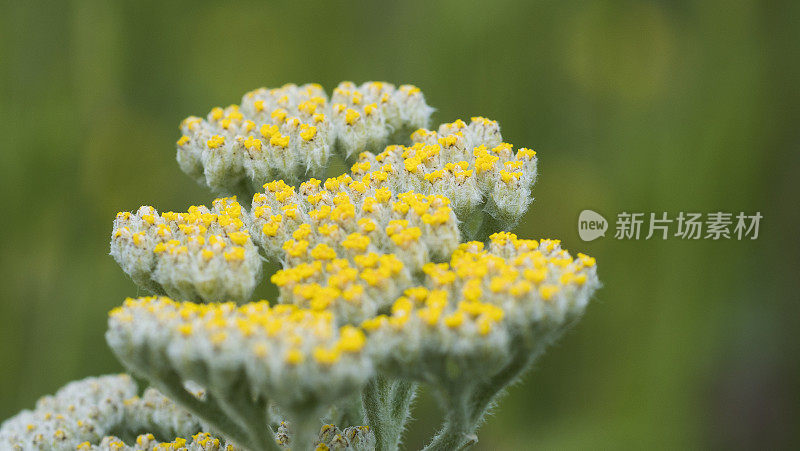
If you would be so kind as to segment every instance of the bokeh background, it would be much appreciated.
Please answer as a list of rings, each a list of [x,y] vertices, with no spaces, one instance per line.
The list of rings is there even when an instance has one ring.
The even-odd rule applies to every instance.
[[[181,118],[239,101],[243,92],[257,87],[317,81],[330,90],[341,80],[409,82],[421,87],[439,122],[481,114],[498,120],[507,141],[537,149],[541,166],[534,205],[516,231],[526,237],[560,237],[568,248],[597,256],[603,287],[583,319],[510,394],[480,433],[479,450],[562,449],[791,448],[800,443],[798,250],[798,175],[800,171],[800,35],[798,2],[753,0],[653,1],[538,1],[280,2],[29,0],[0,5],[0,247],[0,420],[71,380],[121,370],[103,341],[107,311],[138,291],[107,254],[113,214],[147,203],[166,211],[211,201],[211,195],[179,171],[173,150]],[[613,222],[617,212],[762,212],[760,236],[756,241],[618,241],[611,235],[589,243],[580,242],[575,223],[583,208],[598,210]],[[406,442],[417,449],[439,421],[433,403],[423,395]]]

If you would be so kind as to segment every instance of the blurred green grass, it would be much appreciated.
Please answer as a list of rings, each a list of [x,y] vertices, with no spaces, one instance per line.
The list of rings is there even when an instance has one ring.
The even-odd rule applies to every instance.
[[[387,2],[130,2],[31,0],[0,5],[0,189],[4,195],[0,265],[0,418],[6,418],[72,379],[121,370],[103,342],[106,311],[138,292],[106,253],[113,214],[149,203],[164,211],[210,201],[211,195],[180,172],[173,157],[180,119],[238,101],[245,91],[261,86],[317,81],[330,90],[339,80],[409,82],[421,87],[439,122],[479,114],[499,120],[507,141],[538,150],[541,175],[534,191],[537,199],[517,232],[525,237],[560,237],[568,248],[596,255],[604,286],[584,319],[509,395],[481,432],[479,449],[783,448],[798,444],[798,285],[797,188],[800,105],[800,38],[797,2],[737,1]],[[576,231],[577,214],[588,207],[612,219],[618,212],[761,211],[764,216],[758,241],[616,241],[610,236],[590,243],[579,242]],[[416,448],[435,427],[435,406],[422,398],[407,443]]]

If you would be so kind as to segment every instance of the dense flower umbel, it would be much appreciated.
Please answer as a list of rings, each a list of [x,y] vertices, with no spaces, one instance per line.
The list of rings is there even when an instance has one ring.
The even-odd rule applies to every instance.
[[[515,381],[582,313],[599,283],[594,259],[580,253],[574,258],[555,240],[524,240],[509,232],[529,206],[538,163],[536,152],[504,143],[498,122],[481,117],[441,124],[435,132],[427,129],[431,111],[418,88],[372,81],[359,86],[343,81],[328,98],[320,85],[293,85],[247,92],[240,105],[212,109],[206,118],[188,117],[181,125],[177,159],[182,169],[217,192],[247,194],[242,206],[233,198],[217,198],[211,208],[196,206],[183,213],[158,213],[152,206],[118,214],[112,231],[111,254],[140,287],[184,302],[164,297],[131,298],[110,313],[107,341],[124,366],[153,385],[140,401],[129,378],[81,382],[31,412],[23,412],[0,427],[0,447],[95,449],[267,450],[294,449],[396,450],[400,444],[418,382],[430,385],[446,419],[426,450],[464,449],[476,441],[476,430],[504,388]],[[247,303],[261,277],[263,259],[280,262],[282,268],[270,277],[280,292],[279,304]],[[334,151],[352,166],[350,173],[322,180]]]
[[[131,299],[111,313],[107,340],[120,359],[132,370],[165,387],[182,379],[199,383],[219,404],[222,412],[243,412],[234,418],[245,435],[238,441],[258,444],[259,427],[268,421],[267,402],[274,402],[280,411],[304,426],[312,416],[361,389],[374,375],[373,365],[383,374],[433,385],[449,413],[460,411],[455,437],[472,430],[503,384],[491,382],[498,377],[515,377],[583,312],[589,297],[598,286],[594,259],[579,253],[575,259],[554,240],[522,240],[506,232],[491,235],[487,250],[482,242],[462,243],[452,254],[449,263],[423,265],[424,285],[408,289],[392,305],[390,314],[371,317],[360,325],[369,332],[369,340],[361,329],[350,325],[336,327],[330,300],[342,295],[330,284],[294,282],[294,297],[309,297],[310,311],[290,305],[270,306],[264,302],[243,305],[178,303],[166,298]],[[313,279],[315,270],[338,282],[356,280],[359,272],[347,259],[334,257],[299,264],[275,274],[277,281]],[[372,258],[379,266],[381,257],[355,256],[354,261]]]
[[[363,322],[362,327],[370,333],[370,348],[377,365],[388,373],[428,382],[442,389],[452,389],[457,386],[477,384],[491,377],[516,357],[519,345],[529,348],[527,354],[536,353],[550,341],[550,334],[561,330],[582,313],[590,296],[598,285],[594,260],[582,254],[574,259],[553,240],[520,240],[513,234],[499,233],[492,236],[487,251],[481,241],[461,244],[448,263],[425,265],[426,285],[409,289],[395,301],[389,315],[381,315]]]
[[[430,449],[457,449],[475,440],[474,432],[500,392],[530,366],[532,362],[582,314],[590,297],[599,285],[593,258],[580,254],[575,259],[554,240],[521,240],[509,232],[491,235],[488,251],[482,242],[464,243],[454,252],[449,264],[429,264],[424,268],[427,278],[425,285],[410,289],[392,305],[391,314],[366,320],[361,326],[369,332],[368,348],[379,373],[427,383],[432,386],[447,419],[445,426],[432,443]]]
[[[420,89],[412,85],[403,85],[397,90],[394,85],[383,82],[368,82],[358,86],[351,82],[345,80],[333,92],[331,107],[337,132],[337,138],[347,158],[364,150],[383,147],[389,139],[393,141],[404,139],[412,130],[422,127],[426,127],[433,109],[426,104]]]
[[[290,305],[269,306],[265,301],[237,307],[234,303],[214,304],[179,303],[163,297],[128,300],[110,314],[107,341],[120,360],[133,372],[146,377],[169,394],[181,391],[175,384],[181,380],[192,381],[204,387],[214,405],[205,404],[192,411],[216,429],[223,431],[244,446],[260,449],[270,443],[264,425],[268,424],[268,406],[271,402],[298,427],[299,434],[308,437],[308,428],[319,427],[309,419],[321,416],[325,408],[360,389],[373,374],[372,364],[364,351],[366,340],[363,331],[352,326],[335,327],[332,313],[306,310]],[[212,412],[216,408],[230,416],[226,421],[234,423],[238,431],[218,422]]]
[[[427,126],[431,111],[418,88],[406,84],[397,90],[394,85],[380,82],[367,82],[359,87],[351,82],[343,82],[335,90],[330,103],[321,85],[313,84],[298,86],[291,84],[275,89],[262,88],[246,93],[240,105],[212,109],[205,119],[192,116],[181,122],[182,137],[177,142],[179,164],[185,172],[216,191],[224,193],[252,192],[268,181],[282,179],[292,184],[313,177],[323,177],[332,151],[336,146],[346,156],[368,149],[384,147],[392,131],[400,133]]]
[[[98,449],[107,450],[126,449],[123,441],[113,436],[133,438],[141,431],[151,431],[162,437],[189,437],[202,429],[201,423],[185,410],[153,389],[149,389],[139,398],[137,386],[130,376],[124,374],[86,379],[68,384],[52,396],[45,396],[38,401],[35,410],[25,410],[3,423],[0,429],[0,450],[79,450]],[[136,449],[147,450],[152,449],[151,445],[158,443],[152,434],[145,434],[135,439]],[[189,448],[194,449],[213,449],[209,448]]]
[[[212,210],[202,206],[191,206],[186,213],[167,212],[160,215],[153,207],[143,206],[136,213],[122,212],[117,215],[112,233],[111,254],[129,276],[141,287],[155,293],[165,293],[180,299],[202,300],[209,301],[223,299],[241,302],[249,299],[260,277],[262,264],[257,249],[250,237],[247,214],[233,197],[214,200]]]
[[[41,398],[34,410],[25,410],[4,422],[0,428],[0,449],[25,451],[29,450],[112,451],[245,451],[241,447],[203,431],[205,427],[196,417],[151,387],[138,397],[138,387],[129,375],[121,374],[86,379],[68,384],[54,395]],[[374,449],[374,436],[367,426],[352,426],[342,430],[331,423],[321,427],[314,443],[317,450],[340,450],[357,451]],[[288,449],[292,444],[290,425],[281,421],[274,436],[275,444]],[[206,394],[198,391],[195,396],[203,398]],[[163,441],[165,437],[177,437],[173,440]]]
[[[353,181],[348,175],[321,182],[315,179],[303,183],[298,191],[282,182],[269,182],[265,193],[255,195],[253,203],[253,234],[269,255],[281,254],[284,267],[270,279],[280,288],[281,301],[317,310],[331,309],[339,322],[357,322],[375,315],[405,289],[413,284],[413,278],[429,261],[446,259],[459,243],[458,225],[447,198],[440,196],[427,196],[411,192],[395,194],[385,187],[376,189],[368,183]]]
[[[167,293],[177,298],[212,301],[218,298],[241,302],[248,300],[260,277],[261,264],[254,242],[261,246],[267,256],[283,262],[284,268],[271,278],[281,291],[281,301],[320,310],[331,306],[339,321],[357,322],[376,314],[412,283],[427,262],[446,260],[459,243],[458,223],[447,197],[410,192],[395,194],[386,187],[376,188],[368,181],[353,181],[348,174],[321,182],[315,178],[300,185],[299,191],[281,181],[266,183],[265,192],[254,195],[251,212],[246,212],[232,198],[214,200],[214,212],[202,207],[190,207],[188,213],[158,213],[150,206],[141,207],[135,214],[119,213],[112,234],[111,252],[126,272],[142,287],[156,293]]]
[[[523,147],[514,152],[512,144],[503,143],[498,122],[481,117],[473,117],[468,124],[461,120],[440,125],[438,132],[422,129],[417,130],[411,136],[413,142],[412,146],[392,145],[377,155],[369,152],[360,153],[358,162],[352,166],[353,178],[377,187],[386,186],[397,192],[412,190],[426,194],[439,194],[451,199],[456,214],[463,223],[462,230],[467,237],[473,237],[479,234],[479,228],[484,220],[491,219],[487,226],[499,225],[507,230],[514,226],[524,213],[532,200],[531,189],[537,176],[537,160],[535,151]]]
[[[300,185],[298,190],[279,181],[266,184],[264,193],[254,195],[252,207],[254,235],[269,256],[282,256],[290,264],[316,259],[314,248],[322,244],[332,247],[339,255],[351,258],[356,255],[371,252],[392,251],[414,271],[430,260],[447,258],[459,243],[457,220],[450,206],[450,200],[444,196],[394,191],[367,181],[354,181],[348,174],[323,181],[313,179]]]

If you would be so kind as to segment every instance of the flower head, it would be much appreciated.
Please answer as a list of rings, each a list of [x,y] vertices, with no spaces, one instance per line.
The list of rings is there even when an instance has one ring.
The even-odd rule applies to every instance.
[[[120,212],[115,219],[111,242],[111,254],[129,276],[141,287],[155,293],[166,293],[181,299],[194,299],[207,301],[225,299],[242,302],[250,298],[261,273],[261,259],[246,224],[249,219],[246,213],[234,198],[223,198],[214,200],[212,209],[202,206],[193,206],[183,213],[168,212],[160,214],[152,207],[144,206],[134,213]]]
[[[406,290],[394,303],[389,314],[368,319],[361,324],[368,333],[371,352],[381,370],[391,374],[398,374],[443,388],[459,384],[472,385],[491,377],[518,358],[527,359],[539,353],[577,317],[582,313],[590,296],[598,286],[594,259],[581,254],[575,259],[554,240],[522,240],[510,233],[497,233],[492,236],[487,250],[482,242],[463,243],[453,254],[449,263],[428,263],[424,269],[426,279],[424,285]]]
[[[338,140],[346,157],[357,154],[363,150],[380,148],[385,145],[390,137],[396,139],[416,128],[427,126],[432,109],[427,105],[419,88],[411,85],[404,85],[397,89],[391,84],[383,82],[367,82],[359,86],[347,81],[341,83],[335,88],[331,99],[333,120]]]
[[[398,192],[413,190],[425,194],[440,194],[450,199],[456,214],[463,223],[462,232],[467,237],[478,236],[473,219],[490,218],[507,230],[514,226],[524,213],[532,200],[531,189],[537,174],[536,151],[523,148],[514,151],[511,144],[503,143],[497,122],[481,117],[473,117],[469,124],[459,120],[452,123],[442,124],[436,132],[421,128],[411,135],[412,146],[392,145],[379,154],[363,152],[352,169],[355,180],[366,180],[377,186],[386,186]]]
[[[140,397],[136,384],[130,376],[122,374],[90,378],[70,383],[51,396],[46,396],[38,400],[35,409],[23,411],[0,425],[0,448],[13,450],[46,449],[99,450],[146,449],[158,443],[152,433],[140,434],[135,443],[126,444],[116,436],[135,436],[143,431],[154,431],[160,436],[177,437],[188,437],[199,432],[203,428],[198,419],[154,389],[148,388]],[[205,450],[210,448],[191,448]]]
[[[285,266],[270,279],[280,288],[281,301],[317,310],[332,309],[340,322],[357,322],[376,314],[412,283],[412,279],[429,261],[447,258],[460,242],[457,221],[445,197],[408,192],[396,194],[385,187],[377,188],[368,180],[355,182],[348,175],[321,181],[313,179],[302,184],[298,190],[279,181],[267,184],[265,193],[256,194],[253,201],[253,228],[256,239],[268,255],[277,256]]]
[[[25,410],[0,425],[0,449],[17,450],[140,451],[244,451],[248,449],[204,430],[208,427],[196,417],[153,388],[147,388],[140,396],[136,384],[130,376],[121,374],[89,378],[70,383],[62,388],[54,395],[41,398],[33,410]],[[325,424],[319,430],[314,445],[319,449],[365,450],[374,448],[374,436],[368,426],[352,426],[341,429],[333,424]],[[293,441],[293,431],[288,423],[281,421],[272,438],[276,448],[289,448]],[[204,391],[193,388],[192,394],[199,401],[207,397]],[[264,431],[268,431],[268,424],[263,424]]]
[[[427,126],[431,111],[418,88],[408,85],[395,89],[394,85],[378,82],[368,82],[359,87],[351,82],[343,82],[336,89],[330,103],[324,90],[317,84],[298,85],[288,84],[276,89],[261,88],[245,94],[240,105],[213,108],[205,119],[192,116],[181,122],[182,137],[177,142],[177,159],[183,171],[217,192],[224,193],[242,192],[242,187],[259,187],[268,181],[283,179],[292,185],[312,177],[322,177],[334,147],[339,147],[345,156],[384,146],[391,132]]]
[[[181,390],[174,384],[181,379],[199,383],[210,396],[206,405],[194,412],[201,416],[218,409],[224,412],[241,411],[243,416],[234,418],[246,439],[235,438],[238,442],[255,443],[266,440],[263,435],[268,405],[272,403],[292,421],[320,415],[324,409],[361,388],[373,374],[372,364],[365,351],[366,338],[362,331],[352,326],[336,327],[332,313],[301,309],[291,305],[270,306],[265,302],[252,303],[237,307],[234,303],[212,304],[179,303],[163,297],[128,299],[123,306],[110,312],[107,341],[119,359],[135,373],[145,375],[161,386],[172,387],[171,393]],[[217,427],[213,417],[207,417],[212,426]]]

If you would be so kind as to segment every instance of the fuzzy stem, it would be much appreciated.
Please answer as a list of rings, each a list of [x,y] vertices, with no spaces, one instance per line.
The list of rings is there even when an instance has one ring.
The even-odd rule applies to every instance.
[[[279,451],[277,444],[272,439],[262,443],[252,443],[250,434],[239,425],[234,422],[228,417],[212,395],[208,393],[204,401],[194,397],[183,388],[180,378],[176,372],[171,371],[162,371],[157,375],[152,372],[145,372],[151,383],[165,395],[177,402],[199,418],[211,425],[221,434],[228,437],[235,442],[248,449],[256,450]],[[267,424],[263,426],[269,430]]]
[[[427,451],[459,450],[468,448],[477,442],[476,430],[483,422],[486,415],[507,387],[516,380],[524,373],[544,350],[547,344],[553,337],[551,333],[544,332],[535,343],[531,343],[521,336],[516,336],[512,341],[513,356],[507,365],[487,380],[474,386],[457,391],[439,392],[440,403],[449,407],[443,428],[425,449]]]
[[[235,382],[225,389],[229,393],[224,397],[219,397],[217,401],[222,410],[232,419],[238,422],[250,436],[250,443],[257,444],[258,449],[268,449],[270,443],[275,444],[274,435],[268,426],[267,402],[254,400],[248,392],[246,384],[241,383],[244,375],[240,374],[238,378],[230,378]]]
[[[438,396],[442,405],[449,406],[445,418],[446,418],[442,428],[432,440],[422,451],[449,451],[466,449],[478,441],[477,437],[474,433],[475,429],[475,425],[471,420],[469,409],[467,392],[448,395]]]
[[[400,380],[390,381],[383,376],[377,376],[374,380],[370,381],[362,392],[362,398],[367,424],[373,432],[376,440],[376,451],[392,451],[397,450],[408,419],[410,414],[410,407],[416,394],[416,383]]]
[[[367,424],[374,433],[376,442],[376,451],[386,451],[389,449],[387,443],[388,439],[384,426],[384,413],[382,396],[385,390],[386,382],[385,378],[379,375],[365,386],[362,393],[362,401],[364,408]]]
[[[514,353],[510,362],[500,371],[485,382],[479,384],[473,392],[469,404],[471,422],[477,426],[482,423],[486,414],[492,407],[503,393],[506,388],[520,378],[544,351],[549,343],[557,337],[551,332],[543,331],[537,339],[538,343],[527,342],[523,337],[518,336],[513,339],[512,349],[514,349]]]
[[[502,370],[487,381],[478,386],[471,397],[469,405],[471,423],[477,425],[481,424],[486,413],[490,410],[496,399],[503,391],[506,387],[519,377],[527,368],[534,359],[532,356],[525,355],[526,351],[517,349],[516,354],[510,363]]]
[[[391,395],[392,401],[392,418],[400,429],[401,434],[410,415],[411,404],[416,396],[417,384],[406,380],[398,380],[393,383]]]

